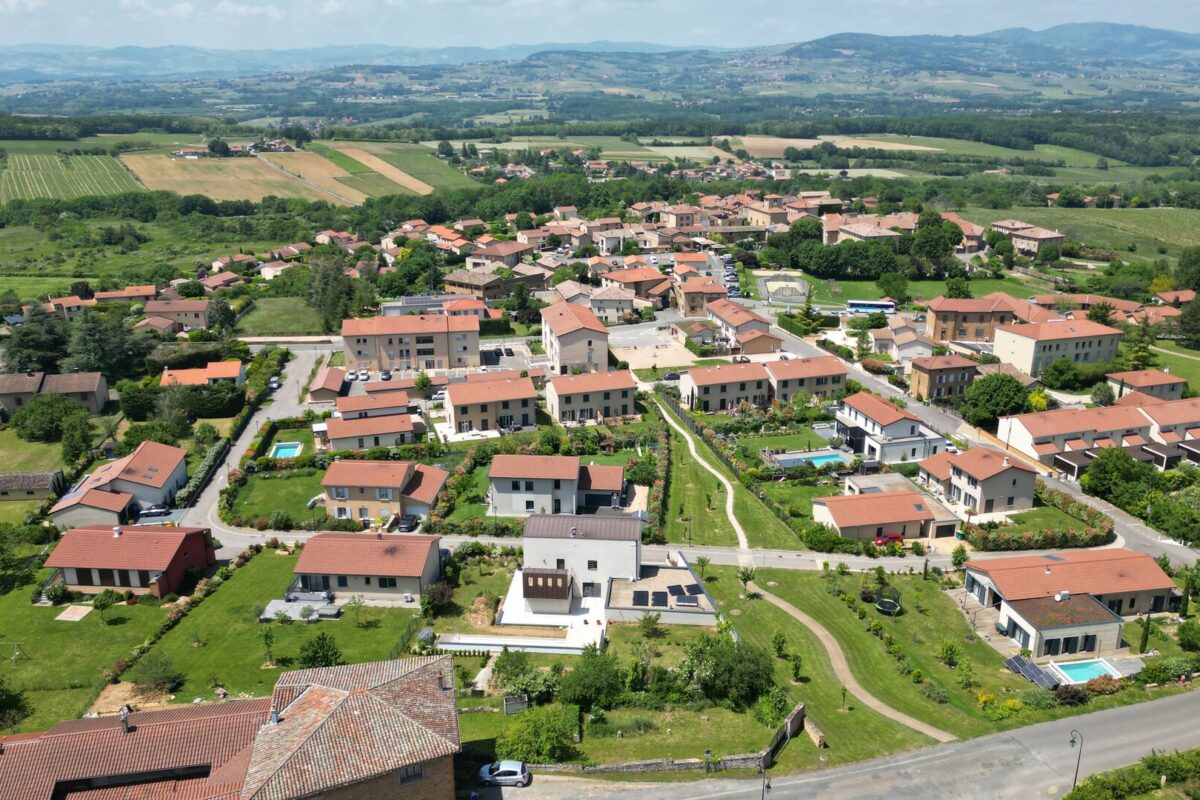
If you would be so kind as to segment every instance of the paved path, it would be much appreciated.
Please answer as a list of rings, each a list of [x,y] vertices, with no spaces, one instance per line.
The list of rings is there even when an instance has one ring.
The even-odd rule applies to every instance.
[[[1174,356],[1196,361],[1200,361],[1200,356],[1193,355],[1163,348],[1155,346],[1151,346],[1151,350],[1162,354]]]
[[[867,706],[879,713],[901,724],[918,731],[940,742],[954,741],[956,736],[914,718],[889,706],[869,693],[855,678],[837,639],[818,621],[792,604],[751,582],[749,587],[763,596],[768,602],[784,611],[812,631],[821,643],[829,656],[835,675],[847,690]]]

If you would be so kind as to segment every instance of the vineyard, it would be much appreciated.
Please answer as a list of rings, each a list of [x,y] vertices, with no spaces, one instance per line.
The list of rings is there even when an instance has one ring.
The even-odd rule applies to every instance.
[[[108,156],[77,156],[11,153],[0,161],[0,204],[12,200],[44,197],[68,199],[81,196],[114,194],[143,188],[129,172],[115,159]]]

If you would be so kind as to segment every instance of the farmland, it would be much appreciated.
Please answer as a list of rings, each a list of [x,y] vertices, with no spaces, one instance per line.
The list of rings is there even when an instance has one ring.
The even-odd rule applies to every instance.
[[[352,204],[359,204],[365,200],[367,195],[357,189],[342,182],[342,179],[351,178],[351,174],[339,164],[314,152],[297,151],[289,153],[275,153],[265,154],[261,157],[271,165],[315,186],[337,198],[341,198]]]
[[[478,185],[458,169],[436,158],[433,154],[433,150],[422,145],[396,143],[348,142],[334,142],[336,148],[346,154],[356,150],[376,158],[416,180],[435,189],[449,189],[473,187]],[[363,160],[362,155],[355,155],[358,160],[371,164],[370,160]]]
[[[138,190],[142,188],[130,173],[115,159],[109,156],[62,156],[50,154],[33,154],[11,153],[3,161],[4,168],[0,175],[0,202],[41,197],[68,198],[90,195],[105,195]]]
[[[328,196],[316,188],[277,171],[264,161],[256,158],[214,158],[192,159],[174,158],[164,154],[127,154],[120,158],[146,187],[155,190],[173,191],[181,195],[202,194],[216,200],[247,200],[258,201],[267,196],[295,197],[311,200],[331,200]]]
[[[431,184],[412,174],[396,164],[390,156],[380,157],[361,149],[353,148],[342,148],[342,154],[351,158],[370,169],[375,173],[395,183],[409,192],[423,195],[430,194],[436,189]],[[440,162],[435,162],[423,154],[422,159],[441,166]]]

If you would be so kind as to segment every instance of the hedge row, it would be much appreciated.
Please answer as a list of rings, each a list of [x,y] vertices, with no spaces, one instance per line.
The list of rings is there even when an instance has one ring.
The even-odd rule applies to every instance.
[[[1200,779],[1200,750],[1190,750],[1170,754],[1154,752],[1142,758],[1138,764],[1089,777],[1080,785],[1065,796],[1064,800],[1124,800],[1131,797],[1147,795],[1160,789],[1163,776],[1168,785],[1191,782]]]

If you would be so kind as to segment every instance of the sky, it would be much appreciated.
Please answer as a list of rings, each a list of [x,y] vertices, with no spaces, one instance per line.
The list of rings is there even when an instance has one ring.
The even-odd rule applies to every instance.
[[[422,47],[503,45],[606,40],[655,42],[669,45],[741,47],[803,41],[848,31],[896,35],[979,33],[1006,27],[1044,28],[1064,22],[1110,21],[1189,31],[1200,31],[1200,4],[1192,0],[1155,0],[1135,4],[1124,0],[895,0],[855,0],[851,3],[831,3],[826,0],[503,0],[0,0],[0,45],[38,43],[103,46],[137,45],[142,46],[185,45],[212,48],[259,48],[282,49],[371,43]]]

